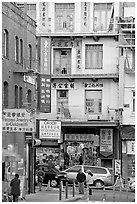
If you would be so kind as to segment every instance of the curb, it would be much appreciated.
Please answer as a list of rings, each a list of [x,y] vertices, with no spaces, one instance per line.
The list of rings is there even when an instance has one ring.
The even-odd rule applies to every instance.
[[[84,196],[84,195],[80,196],[79,196],[66,199],[61,200],[58,202],[71,202],[79,200],[85,197]]]

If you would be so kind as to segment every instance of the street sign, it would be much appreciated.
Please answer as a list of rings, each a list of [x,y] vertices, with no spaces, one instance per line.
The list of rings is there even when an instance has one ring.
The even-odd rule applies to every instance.
[[[121,160],[117,159],[115,161],[115,175],[117,175],[121,174]]]

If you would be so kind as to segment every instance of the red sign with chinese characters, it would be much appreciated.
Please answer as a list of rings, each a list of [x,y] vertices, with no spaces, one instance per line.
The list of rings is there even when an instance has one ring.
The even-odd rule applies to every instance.
[[[40,112],[44,112],[47,113],[51,112],[51,79],[50,75],[48,75],[40,74],[38,78],[38,110],[39,108]]]

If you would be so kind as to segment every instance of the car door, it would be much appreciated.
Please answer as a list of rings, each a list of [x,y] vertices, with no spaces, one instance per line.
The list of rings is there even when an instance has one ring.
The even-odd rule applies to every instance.
[[[76,177],[80,168],[81,168],[81,165],[79,165],[71,167],[65,171],[67,174],[68,179],[71,180],[76,180]]]

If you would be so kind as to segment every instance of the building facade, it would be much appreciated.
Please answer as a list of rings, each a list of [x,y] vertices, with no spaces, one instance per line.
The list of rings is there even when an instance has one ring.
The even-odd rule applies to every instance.
[[[4,124],[2,128],[2,135],[3,161],[3,166],[5,166],[3,170],[3,180],[7,180],[10,179],[9,174],[11,175],[18,172],[21,176],[26,174],[26,177],[28,181],[26,189],[30,191],[32,168],[30,167],[34,164],[31,163],[32,159],[27,155],[31,154],[32,148],[31,149],[32,143],[32,129],[30,129],[28,119],[25,120],[25,114],[29,114],[29,110],[35,109],[36,105],[36,79],[34,73],[37,69],[36,62],[36,22],[28,16],[13,3],[9,3],[3,2],[2,5],[2,98],[3,120]],[[8,157],[4,154],[5,150],[13,153],[13,157],[7,158]],[[18,117],[16,122],[15,117]]]
[[[119,18],[129,14],[132,9],[134,18],[134,3],[129,4],[117,2],[111,3],[82,2],[66,3],[41,2],[36,4],[37,19],[36,20],[38,25],[37,30],[37,38],[39,39],[40,55],[40,74],[51,74],[51,113],[39,113],[37,117],[41,119],[61,121],[61,139],[53,142],[49,142],[49,148],[46,139],[42,138],[41,148],[36,148],[40,155],[44,149],[44,157],[46,157],[47,146],[50,152],[58,153],[57,161],[60,157],[60,166],[64,161],[64,154],[69,153],[69,161],[68,165],[78,164],[81,151],[84,156],[84,163],[89,163],[93,165],[100,165],[112,169],[115,176],[119,170],[119,165],[117,168],[115,164],[122,160],[122,153],[121,140],[125,128],[121,129],[122,125],[134,125],[134,115],[124,107],[124,101],[128,95],[129,88],[134,92],[129,100],[131,106],[135,88],[134,79],[134,73],[126,75],[124,64],[121,60],[121,56],[126,57],[127,53],[130,57],[132,55],[120,48],[121,38],[121,32],[119,24]],[[128,113],[129,120],[126,123],[127,117]],[[129,16],[126,16],[128,21]],[[132,137],[135,137],[134,132]]]

